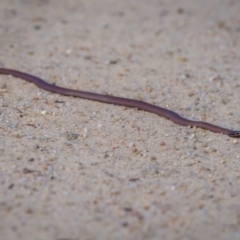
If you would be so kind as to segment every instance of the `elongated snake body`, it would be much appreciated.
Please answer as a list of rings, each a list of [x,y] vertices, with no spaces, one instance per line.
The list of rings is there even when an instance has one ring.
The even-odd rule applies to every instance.
[[[240,137],[240,131],[236,131],[214,125],[206,122],[200,121],[195,121],[187,119],[182,117],[177,113],[170,110],[153,105],[142,101],[131,99],[113,96],[83,91],[81,91],[65,88],[50,84],[39,78],[35,76],[22,72],[10,69],[0,68],[0,74],[4,74],[11,75],[18,78],[31,82],[38,86],[38,87],[47,91],[64,95],[77,97],[90,100],[96,101],[123,106],[140,109],[145,111],[154,113],[162,117],[164,117],[170,120],[176,124],[184,126],[193,126],[198,127],[218,133],[222,133],[227,135],[231,137]]]

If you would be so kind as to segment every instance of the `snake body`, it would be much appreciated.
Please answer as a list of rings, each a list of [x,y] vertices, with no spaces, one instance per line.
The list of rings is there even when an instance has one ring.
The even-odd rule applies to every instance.
[[[9,69],[4,68],[0,68],[0,74],[12,75],[12,76],[31,82],[36,85],[40,88],[50,92],[57,93],[63,95],[72,96],[90,100],[123,106],[140,109],[149,112],[154,113],[162,117],[164,117],[170,120],[174,123],[183,126],[187,126],[198,127],[218,133],[222,133],[227,135],[231,137],[240,137],[240,131],[236,131],[211,124],[207,122],[199,121],[195,121],[187,119],[181,116],[177,113],[173,111],[141,101],[137,100],[119,97],[89,92],[76,90],[65,88],[50,84],[46,82],[40,78],[20,71]]]

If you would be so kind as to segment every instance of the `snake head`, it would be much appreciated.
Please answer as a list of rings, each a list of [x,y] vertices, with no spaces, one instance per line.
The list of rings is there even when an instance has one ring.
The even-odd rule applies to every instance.
[[[240,131],[232,131],[227,135],[231,137],[240,138]]]

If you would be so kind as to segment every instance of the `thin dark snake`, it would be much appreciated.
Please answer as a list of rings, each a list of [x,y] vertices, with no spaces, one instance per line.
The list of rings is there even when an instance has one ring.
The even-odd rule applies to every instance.
[[[231,137],[240,137],[240,131],[235,131],[225,128],[220,127],[206,122],[190,120],[182,117],[177,113],[170,110],[153,105],[142,101],[131,99],[113,96],[94,93],[83,91],[74,90],[60,87],[50,84],[39,78],[35,76],[29,74],[14,70],[10,69],[0,68],[0,74],[5,74],[10,75],[33,83],[44,90],[56,93],[63,95],[78,97],[85,99],[96,101],[123,106],[140,109],[145,111],[154,113],[162,117],[164,117],[170,120],[174,123],[183,126],[199,127],[213,132],[226,134]]]

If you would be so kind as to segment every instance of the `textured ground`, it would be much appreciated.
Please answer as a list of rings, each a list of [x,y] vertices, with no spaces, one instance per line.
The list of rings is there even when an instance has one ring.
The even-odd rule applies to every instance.
[[[60,240],[101,239],[105,240],[182,239],[196,240],[205,239],[240,240],[240,141],[227,136],[198,129],[178,126],[165,119],[149,113],[132,109],[53,94],[39,89],[33,84],[8,76],[0,75],[0,240],[23,240]],[[0,67],[14,68],[34,74],[60,86],[138,99],[171,109],[188,118],[206,121],[222,126],[235,129],[240,129],[240,1],[236,0],[129,0],[51,0],[0,0]]]

